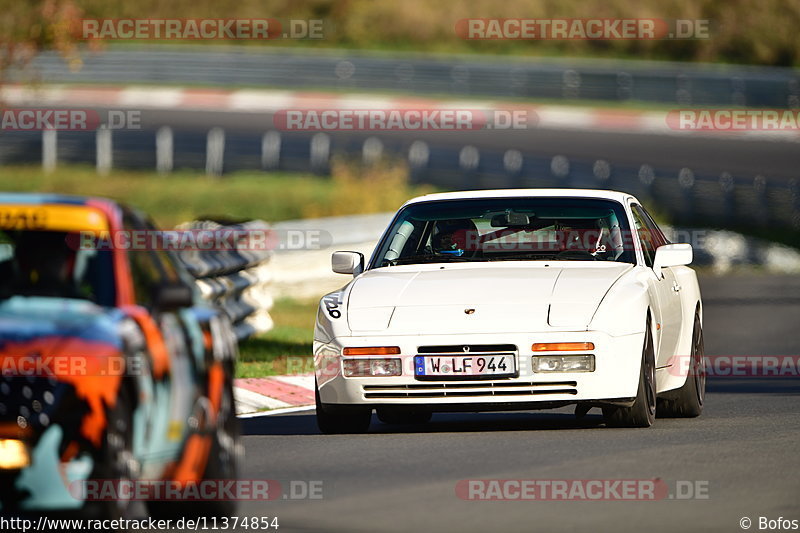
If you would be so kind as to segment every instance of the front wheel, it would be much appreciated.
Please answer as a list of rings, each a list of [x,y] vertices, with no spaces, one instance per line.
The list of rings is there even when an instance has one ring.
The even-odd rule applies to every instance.
[[[233,389],[232,373],[227,373],[223,387],[220,406],[211,438],[211,446],[201,481],[232,482],[238,478],[238,472],[244,458],[244,449],[241,443],[239,423],[236,417]],[[152,500],[146,503],[148,510],[153,517],[173,519],[184,516],[217,518],[235,516],[238,502],[234,499],[221,499],[188,500],[184,501]]]
[[[321,402],[318,388],[315,384],[316,418],[318,427],[323,434],[342,434],[365,433],[369,428],[371,416],[371,409],[355,407],[346,408],[340,412],[331,412],[330,408]]]
[[[629,407],[603,407],[603,414],[608,427],[649,427],[655,422],[656,406],[655,357],[650,324],[648,319],[645,335],[637,395],[633,405]]]
[[[107,427],[91,478],[113,484],[115,490],[137,478],[139,466],[133,453],[133,426],[134,394],[124,382],[120,387],[114,406],[106,409]],[[83,511],[87,516],[105,519],[117,519],[127,517],[131,499],[121,497],[116,499],[108,499],[90,500],[85,503]]]
[[[232,373],[227,376],[223,389],[222,401],[218,415],[218,421],[204,476],[204,480],[236,480],[244,457],[244,449],[241,443],[239,422],[236,416],[233,389]],[[202,508],[196,512],[197,516],[219,517],[235,515],[238,503],[234,500],[221,499],[202,502]]]

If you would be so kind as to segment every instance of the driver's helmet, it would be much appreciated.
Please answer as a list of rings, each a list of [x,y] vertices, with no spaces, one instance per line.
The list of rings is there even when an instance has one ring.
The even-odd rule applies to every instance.
[[[464,255],[466,250],[474,248],[474,239],[477,234],[477,228],[471,220],[467,219],[460,219],[456,220],[448,220],[436,222],[435,232],[431,241],[431,246],[434,253],[442,255],[449,255],[459,257]]]

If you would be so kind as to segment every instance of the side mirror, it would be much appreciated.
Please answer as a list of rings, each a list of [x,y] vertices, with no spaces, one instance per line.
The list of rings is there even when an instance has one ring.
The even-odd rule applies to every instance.
[[[343,274],[352,274],[354,277],[364,271],[364,255],[358,252],[346,251],[337,251],[332,254],[332,268],[333,272]]]
[[[668,244],[657,248],[653,264],[653,270],[659,275],[663,267],[687,265],[691,263],[693,259],[693,252],[691,244]]]
[[[167,311],[183,308],[192,307],[194,304],[194,293],[192,287],[181,282],[175,283],[167,283],[156,286],[153,291],[152,303],[155,308],[160,310]]]

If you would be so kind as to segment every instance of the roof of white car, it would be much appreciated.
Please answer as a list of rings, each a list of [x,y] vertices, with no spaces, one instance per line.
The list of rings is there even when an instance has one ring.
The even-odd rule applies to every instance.
[[[445,200],[494,198],[539,197],[596,198],[613,200],[624,203],[627,198],[635,198],[631,195],[623,192],[597,189],[565,189],[529,188],[527,189],[503,189],[468,191],[458,191],[442,193],[434,193],[410,199],[405,205],[422,202]]]

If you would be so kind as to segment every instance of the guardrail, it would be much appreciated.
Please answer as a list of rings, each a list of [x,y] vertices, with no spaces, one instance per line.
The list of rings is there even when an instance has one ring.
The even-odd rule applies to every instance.
[[[236,249],[224,250],[213,249],[205,250],[180,250],[178,257],[196,279],[197,285],[203,298],[217,308],[225,312],[232,321],[237,338],[241,340],[255,334],[269,331],[274,325],[269,313],[274,301],[270,289],[271,275],[269,265],[272,255],[271,251],[262,249],[254,250],[237,247]],[[236,230],[269,232],[269,227],[267,223],[257,220],[225,226],[213,221],[206,220],[182,224],[176,229],[185,230]]]
[[[446,94],[452,96],[512,97],[563,100],[624,101],[658,102],[666,104],[716,106],[800,107],[800,71],[790,68],[645,61],[465,55],[429,55],[270,47],[151,46],[86,53],[81,70],[71,71],[56,53],[42,53],[31,63],[37,75],[49,83],[175,84],[262,87],[399,91],[405,94]],[[28,73],[11,73],[10,79],[25,79]]]
[[[638,165],[618,165],[603,159],[570,157],[557,154],[526,153],[516,150],[481,149],[473,145],[457,147],[395,137],[339,140],[324,133],[309,135],[285,135],[273,130],[261,135],[229,134],[219,128],[212,128],[207,134],[183,132],[182,146],[193,145],[192,158],[182,155],[182,167],[201,169],[212,175],[246,169],[305,171],[327,174],[333,151],[358,156],[368,165],[387,155],[407,159],[412,182],[433,184],[448,189],[468,189],[522,187],[559,187],[616,189],[649,199],[677,225],[718,227],[751,232],[800,247],[800,179],[774,179],[764,175],[746,176],[724,172],[713,174],[677,164],[669,167],[652,165],[644,161]],[[156,132],[113,132],[121,137],[132,136],[124,142],[111,141],[110,131],[99,130],[95,136],[80,132],[9,133],[4,136],[3,151],[18,142],[16,151],[35,161],[40,152],[43,165],[49,170],[55,167],[58,153],[69,152],[70,162],[95,162],[100,173],[110,170],[112,163],[125,168],[144,168],[142,161],[165,172],[172,169],[174,145],[170,128],[164,127]],[[777,230],[785,235],[768,236],[765,231]],[[58,147],[63,136],[68,150]]]

